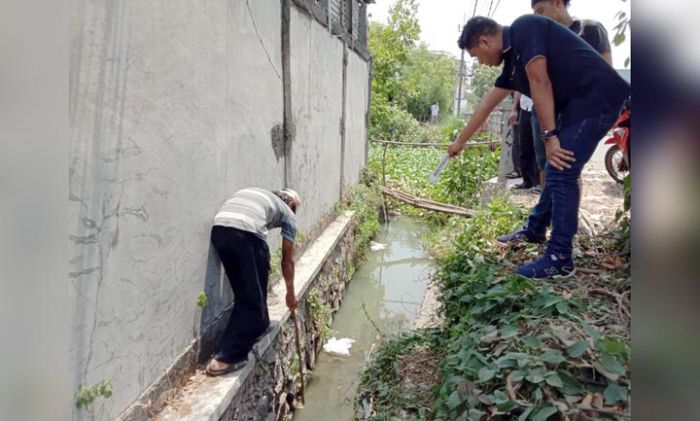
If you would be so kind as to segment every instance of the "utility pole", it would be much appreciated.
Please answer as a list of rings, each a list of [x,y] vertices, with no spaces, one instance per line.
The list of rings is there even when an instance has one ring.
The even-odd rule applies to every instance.
[[[460,65],[459,85],[458,89],[457,108],[457,117],[459,117],[461,113],[461,106],[463,86],[465,73],[464,70],[464,51],[462,48],[461,52]],[[474,5],[472,17],[476,16],[475,15],[478,3],[478,0],[474,0]],[[460,35],[464,26],[460,25],[459,29]]]
[[[457,117],[460,117],[461,113],[461,108],[462,94],[464,75],[464,51],[462,48],[461,53],[459,75],[458,95],[457,100]],[[461,29],[462,25],[460,25],[460,33]]]

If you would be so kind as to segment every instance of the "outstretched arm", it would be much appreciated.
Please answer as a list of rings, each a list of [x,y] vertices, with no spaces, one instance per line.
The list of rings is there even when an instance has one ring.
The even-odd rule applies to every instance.
[[[450,157],[454,157],[458,155],[464,147],[467,142],[479,129],[485,122],[495,107],[504,99],[508,96],[511,91],[503,88],[493,87],[484,97],[477,106],[472,117],[467,125],[449,148],[448,153]]]

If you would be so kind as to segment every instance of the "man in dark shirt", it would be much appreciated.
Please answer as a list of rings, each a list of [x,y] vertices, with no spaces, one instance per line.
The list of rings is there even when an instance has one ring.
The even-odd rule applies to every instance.
[[[498,238],[501,242],[524,241],[539,243],[545,241],[547,228],[552,220],[552,232],[544,256],[534,262],[517,268],[517,273],[530,278],[562,277],[571,275],[575,272],[572,256],[572,240],[577,230],[580,189],[577,182],[583,167],[592,155],[599,140],[612,126],[617,118],[623,102],[629,94],[629,86],[617,73],[594,49],[568,28],[550,19],[533,15],[527,15],[516,19],[510,27],[503,27],[489,18],[475,17],[467,23],[458,42],[459,47],[484,64],[495,66],[503,65],[503,71],[492,88],[477,106],[469,123],[448,150],[450,156],[457,156],[471,137],[486,120],[491,112],[513,89],[532,98],[538,110],[540,123],[544,136],[548,163],[545,168],[547,180],[538,204],[533,209],[526,225],[519,231]]]
[[[533,13],[537,15],[544,16],[554,20],[568,27],[588,43],[594,49],[612,66],[612,59],[611,46],[608,37],[608,33],[604,25],[597,21],[593,20],[584,20],[574,19],[569,13],[568,8],[572,0],[531,0]]]
[[[578,35],[592,47],[612,66],[612,59],[611,46],[608,37],[608,33],[605,27],[601,23],[594,20],[581,20],[575,19],[570,15],[568,10],[571,0],[531,0],[533,13],[550,18],[566,26]],[[543,139],[540,135],[539,121],[535,110],[533,108],[532,117],[532,124],[534,135],[534,148],[537,161],[540,172],[540,182],[544,184],[544,168],[546,161],[546,156]]]

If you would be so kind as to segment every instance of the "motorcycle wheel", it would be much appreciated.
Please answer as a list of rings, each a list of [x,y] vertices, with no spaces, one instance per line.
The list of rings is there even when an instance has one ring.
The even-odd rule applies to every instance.
[[[612,145],[605,155],[605,167],[611,177],[618,183],[622,184],[625,178],[629,172],[629,168],[626,161],[624,154],[617,145]]]

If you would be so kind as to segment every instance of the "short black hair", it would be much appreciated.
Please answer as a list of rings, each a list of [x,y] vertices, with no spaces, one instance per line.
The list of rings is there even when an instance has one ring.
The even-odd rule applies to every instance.
[[[531,7],[533,7],[538,3],[542,1],[547,1],[545,0],[532,0],[531,5]],[[563,0],[564,3],[567,8],[570,6],[570,1],[572,0]]]
[[[495,21],[489,18],[481,16],[477,16],[470,19],[464,27],[461,35],[458,40],[458,45],[461,50],[472,48],[477,44],[479,37],[484,36],[489,36],[497,34],[502,31],[502,27]]]

